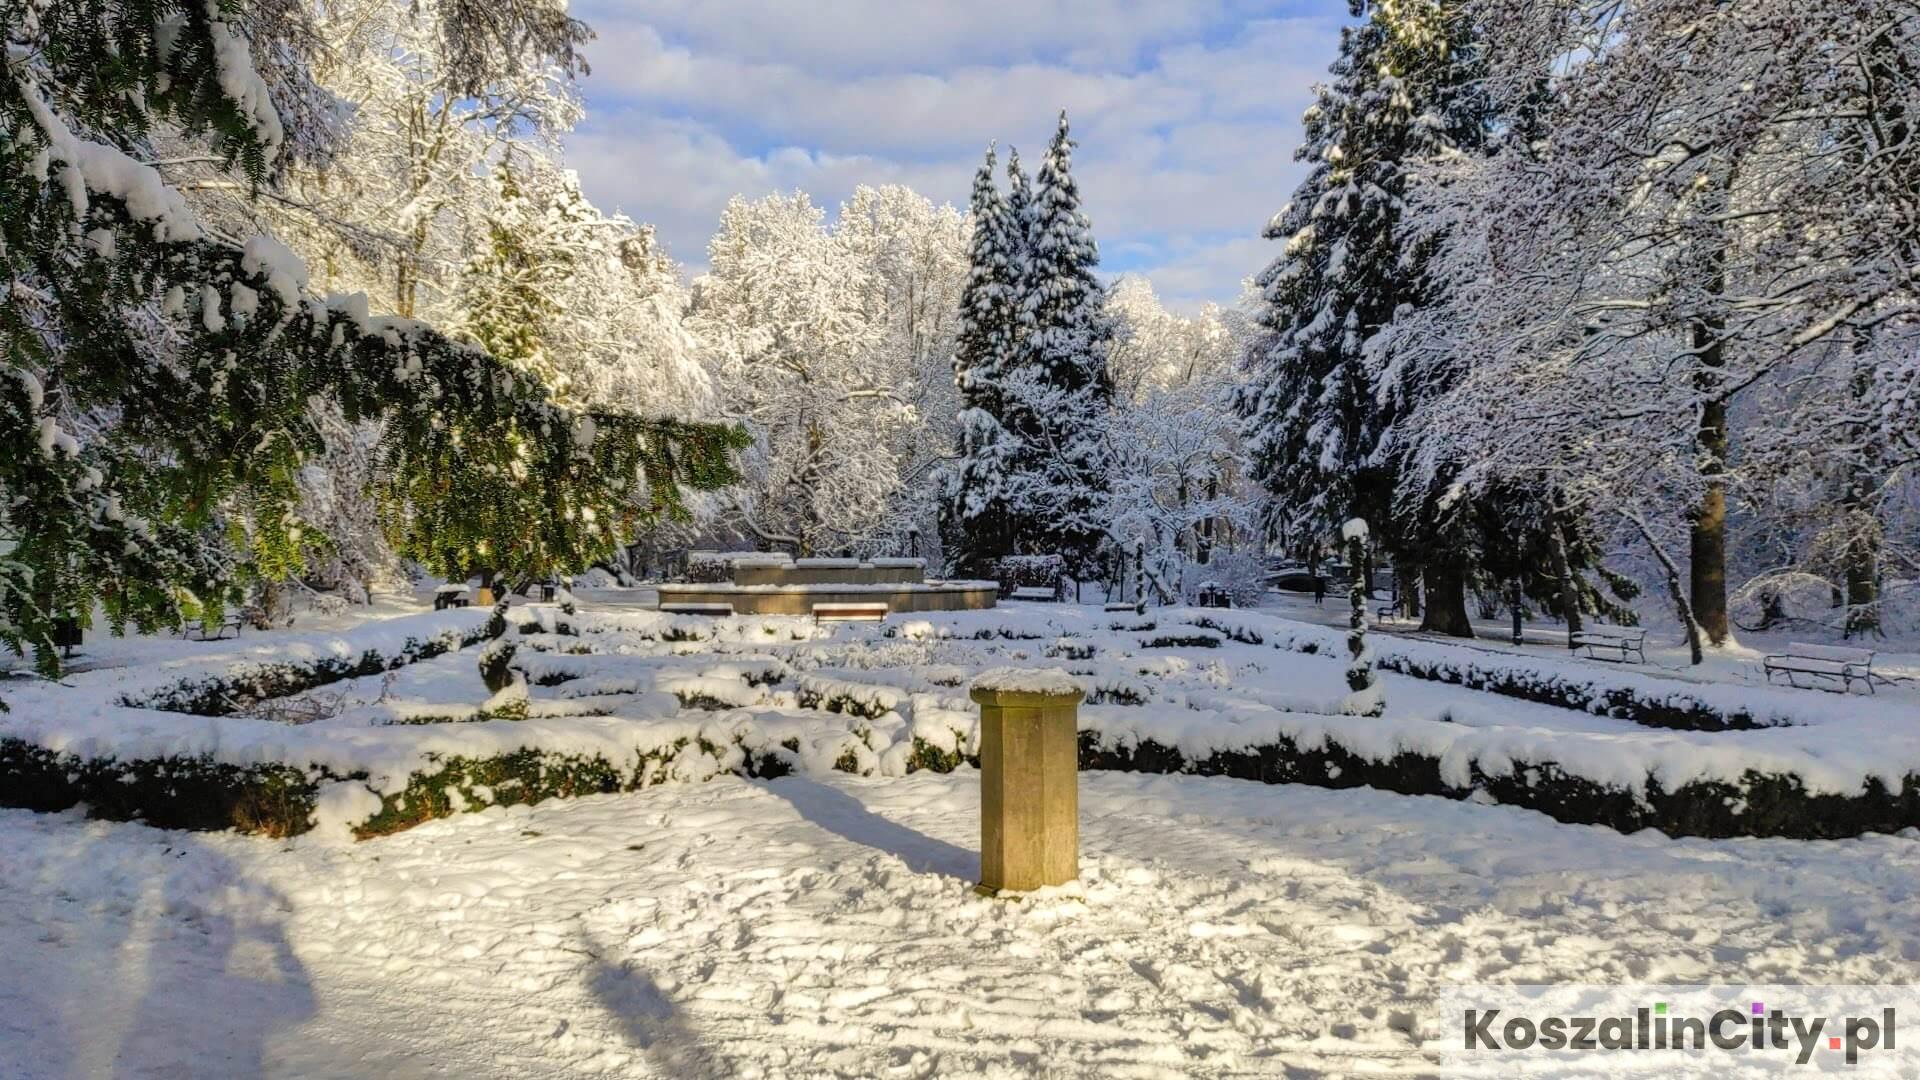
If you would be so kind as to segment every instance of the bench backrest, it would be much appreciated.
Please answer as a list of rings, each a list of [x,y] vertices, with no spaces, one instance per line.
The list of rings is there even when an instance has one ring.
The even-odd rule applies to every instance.
[[[1830,646],[1798,642],[1792,642],[1787,646],[1786,655],[1809,659],[1815,659],[1843,663],[1871,664],[1874,654],[1873,650],[1841,646]]]
[[[1585,623],[1579,633],[1613,637],[1633,637],[1645,635],[1646,631],[1644,627],[1632,627],[1603,623]]]

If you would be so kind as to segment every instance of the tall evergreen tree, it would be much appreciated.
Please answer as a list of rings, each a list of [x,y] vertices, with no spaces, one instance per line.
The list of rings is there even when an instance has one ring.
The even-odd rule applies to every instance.
[[[1106,307],[1106,290],[1095,275],[1099,253],[1071,171],[1072,141],[1065,111],[1037,175],[1025,217],[1026,255],[1019,279],[1017,368],[1008,381],[1017,393],[1017,425],[1024,442],[1014,471],[1029,474],[1025,489],[1031,492],[1021,541],[1032,550],[1061,552],[1083,566],[1089,564],[1105,532],[1097,518],[1107,486],[1105,433],[1112,400],[1112,383],[1106,366],[1114,328]]]
[[[995,185],[996,152],[991,144],[975,179],[970,202],[973,231],[969,252],[970,272],[961,297],[960,323],[953,360],[954,376],[962,407],[958,415],[958,461],[943,473],[942,540],[948,563],[958,572],[988,574],[991,562],[1012,550],[1012,532],[1004,481],[1011,440],[998,419],[1006,408],[1000,385],[1012,353],[1015,323],[1015,269],[1024,248],[1024,229]],[[1009,166],[1017,171],[1017,157]]]
[[[1428,627],[1470,636],[1464,606],[1467,553],[1464,520],[1427,501],[1394,512],[1395,473],[1392,422],[1410,407],[1409,395],[1431,391],[1430,373],[1378,372],[1370,361],[1369,343],[1403,306],[1420,303],[1426,242],[1401,228],[1412,164],[1485,144],[1488,120],[1474,87],[1477,69],[1467,21],[1455,0],[1381,4],[1350,0],[1353,15],[1366,21],[1343,30],[1341,55],[1304,118],[1306,140],[1295,156],[1311,168],[1289,204],[1268,223],[1264,236],[1284,241],[1285,249],[1255,280],[1266,301],[1260,320],[1266,331],[1248,358],[1250,381],[1238,395],[1256,475],[1273,497],[1274,527],[1292,545],[1316,545],[1349,517],[1382,523],[1381,538],[1389,553],[1420,563],[1428,583]]]

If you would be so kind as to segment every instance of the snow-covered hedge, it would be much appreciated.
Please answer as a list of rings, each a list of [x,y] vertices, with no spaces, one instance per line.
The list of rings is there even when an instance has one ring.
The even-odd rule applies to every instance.
[[[531,716],[520,721],[366,725],[364,716],[296,728],[239,717],[196,718],[109,706],[81,717],[13,715],[0,730],[0,805],[48,811],[84,804],[94,816],[183,829],[233,829],[278,837],[320,829],[345,838],[379,835],[457,812],[734,774],[765,777],[791,771],[905,774],[916,740],[903,719],[848,721],[777,709],[675,715],[671,702],[646,699],[626,715]],[[951,729],[951,710],[929,709],[927,732],[955,752],[973,752]]]
[[[1266,667],[1224,647],[1226,640],[1336,656],[1339,632],[1250,613],[1170,611],[1165,631],[1103,631],[1088,614],[1064,609],[1010,619],[974,611],[901,624],[902,636],[854,635],[799,645],[765,641],[760,621],[712,620],[708,641],[673,641],[673,620],[650,613],[583,617],[580,638],[538,631],[516,640],[501,694],[519,692],[518,707],[390,699],[296,726],[241,716],[204,716],[120,705],[178,684],[183,671],[225,676],[242,650],[153,670],[106,670],[9,692],[14,711],[0,715],[0,804],[50,809],[85,803],[102,816],[137,817],[158,825],[289,834],[316,827],[344,835],[370,835],[462,810],[721,775],[767,776],[783,770],[899,775],[922,769],[946,771],[977,761],[979,712],[958,688],[983,679],[981,668],[1014,660],[1024,671],[1046,652],[1089,697],[1080,709],[1083,767],[1217,775],[1497,802],[1539,810],[1565,821],[1693,835],[1844,836],[1920,826],[1920,733],[1859,712],[1858,701],[1810,698],[1805,725],[1707,732],[1636,730],[1617,724],[1543,725],[1535,713],[1485,698],[1486,715],[1343,715],[1339,698],[1313,696],[1314,681],[1259,676]],[[394,621],[352,636],[275,642],[273,655],[293,663],[378,655],[435,627],[455,634],[484,625],[484,613],[442,613],[440,623]],[[1717,710],[1765,715],[1789,695],[1754,687],[1698,686],[1626,672],[1593,671],[1597,688],[1692,693]],[[1217,659],[1135,652],[1138,635],[1195,634],[1223,643]],[[1471,650],[1405,641],[1390,655],[1480,662]],[[1570,681],[1585,665],[1515,657],[1515,670]],[[543,647],[588,645],[588,656]],[[1319,663],[1287,658],[1281,664],[1311,670]]]
[[[896,709],[909,695],[892,687],[873,685],[809,675],[801,677],[798,683],[798,700],[801,707],[868,718],[879,718]]]
[[[1375,653],[1379,668],[1419,679],[1465,686],[1480,691],[1673,730],[1715,732],[1798,725],[1850,715],[1855,709],[1843,699],[1823,699],[1796,692],[1723,684],[1695,684],[1624,669],[1603,672],[1585,664],[1517,655],[1499,657],[1462,647],[1419,641],[1381,643],[1375,638]],[[1336,655],[1338,633],[1301,624],[1249,615],[1191,611],[1181,614],[1182,621],[1216,631],[1236,641],[1309,654]]]
[[[1744,702],[1718,707],[1682,686],[1649,688],[1626,685],[1603,676],[1568,676],[1526,667],[1449,657],[1421,657],[1391,650],[1378,650],[1380,668],[1426,680],[1454,684],[1504,696],[1623,719],[1649,727],[1708,732],[1784,726],[1799,722],[1785,713]]]
[[[234,828],[280,836],[322,827],[342,835],[373,836],[455,812],[722,775],[767,776],[789,771],[898,775],[978,763],[978,715],[965,698],[807,677],[816,705],[841,704],[839,714],[769,705],[712,712],[678,712],[664,693],[566,703],[573,715],[413,726],[365,726],[361,716],[295,728],[242,718],[198,718],[114,708],[81,721],[16,714],[0,727],[0,804],[48,810],[86,803],[97,816],[140,819],[165,828]],[[1081,768],[1226,776],[1263,782],[1353,787],[1490,802],[1537,810],[1565,822],[1683,835],[1831,838],[1920,827],[1920,736],[1863,740],[1861,731],[1788,728],[1721,734],[1596,732],[1477,726],[1440,718],[1337,716],[1308,711],[1325,704],[1223,693],[1174,695],[1149,707],[1089,704],[1081,707]]]
[[[1909,773],[1897,793],[1876,777],[1867,777],[1858,793],[1812,792],[1796,774],[1749,770],[1734,779],[1694,779],[1669,789],[1652,775],[1639,787],[1612,785],[1564,771],[1557,762],[1502,759],[1491,765],[1470,758],[1463,767],[1431,754],[1406,749],[1382,758],[1330,740],[1315,745],[1280,735],[1272,742],[1192,755],[1152,740],[1133,742],[1105,740],[1098,732],[1081,731],[1081,768],[1156,773],[1181,773],[1334,788],[1367,787],[1406,794],[1488,802],[1540,811],[1562,822],[1605,826],[1625,833],[1653,827],[1672,836],[1727,837],[1748,836],[1832,839],[1920,827],[1920,774]]]
[[[205,716],[225,716],[244,711],[260,701],[295,694],[341,680],[378,674],[476,643],[488,638],[489,611],[462,610],[384,620],[343,634],[276,642],[275,655],[290,654],[287,659],[268,661],[224,661],[156,685],[130,689],[117,696],[119,705]]]

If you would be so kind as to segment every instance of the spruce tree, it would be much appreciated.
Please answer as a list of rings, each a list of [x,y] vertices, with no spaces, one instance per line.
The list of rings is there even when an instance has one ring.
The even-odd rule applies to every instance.
[[[1011,440],[998,419],[1006,409],[1000,383],[1012,355],[1015,323],[1013,274],[1024,243],[1024,226],[1015,218],[995,185],[996,154],[991,144],[975,179],[970,202],[973,230],[969,253],[970,273],[961,297],[960,323],[953,360],[955,382],[960,396],[958,461],[943,473],[942,540],[948,565],[957,572],[979,575],[991,573],[991,563],[1012,550],[1011,512],[1005,493],[1005,473]]]
[[[1402,305],[1420,304],[1426,244],[1401,228],[1412,164],[1457,150],[1478,150],[1485,142],[1489,119],[1474,87],[1478,72],[1468,26],[1455,0],[1372,5],[1352,0],[1352,13],[1366,21],[1343,31],[1340,56],[1304,118],[1306,140],[1295,155],[1311,167],[1289,204],[1267,224],[1264,236],[1285,242],[1284,251],[1255,279],[1266,303],[1259,320],[1267,332],[1249,357],[1250,382],[1238,395],[1256,476],[1270,492],[1281,537],[1296,547],[1314,547],[1350,517],[1385,524],[1379,539],[1396,558],[1411,558],[1429,578],[1427,617],[1438,629],[1467,633],[1464,606],[1466,544],[1457,521],[1437,519],[1438,507],[1395,508],[1394,420],[1411,409],[1410,395],[1436,391],[1433,380],[1397,372],[1384,377],[1369,363],[1368,344]]]
[[[1079,572],[1090,566],[1104,531],[1097,517],[1107,489],[1105,433],[1113,394],[1106,362],[1114,331],[1106,307],[1106,290],[1095,275],[1099,255],[1071,170],[1072,141],[1065,111],[1037,175],[1025,217],[1026,255],[1019,282],[1017,370],[1008,381],[1019,388],[1018,427],[1024,439],[1015,471],[1028,477],[1022,541],[1032,551],[1060,551]]]

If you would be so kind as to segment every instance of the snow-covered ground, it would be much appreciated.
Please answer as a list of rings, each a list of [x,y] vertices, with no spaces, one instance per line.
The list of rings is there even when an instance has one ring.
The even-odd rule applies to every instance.
[[[1623,663],[1568,653],[1565,624],[1550,618],[1529,620],[1523,627],[1523,644],[1512,644],[1510,621],[1473,619],[1475,638],[1470,641],[1417,632],[1417,622],[1394,619],[1382,624],[1373,620],[1375,609],[1386,601],[1378,597],[1369,604],[1370,625],[1380,630],[1387,640],[1414,638],[1472,650],[1558,661],[1571,660],[1604,668],[1698,683],[1721,682],[1765,686],[1767,681],[1762,659],[1766,654],[1784,652],[1795,642],[1857,646],[1875,650],[1875,672],[1920,690],[1920,639],[1898,636],[1842,641],[1820,631],[1782,629],[1760,633],[1736,630],[1735,640],[1724,647],[1706,650],[1702,665],[1692,666],[1684,637],[1677,628],[1659,625],[1650,630],[1646,645],[1647,664]],[[1348,614],[1344,597],[1331,596],[1317,605],[1309,594],[1270,591],[1260,611],[1314,624],[1345,627]]]
[[[97,1076],[1242,1076],[1434,1075],[1435,995],[1451,983],[1920,982],[1920,846],[1909,836],[1838,842],[1684,841],[1557,824],[1535,813],[1432,799],[1209,779],[1087,774],[1082,781],[1083,888],[1076,895],[1009,903],[979,899],[967,889],[977,864],[977,773],[881,779],[733,779],[466,815],[349,847],[159,830],[0,810],[0,956],[0,1076]]]
[[[1806,726],[1726,733],[1680,733],[1387,672],[1387,716],[1315,716],[1301,704],[1336,708],[1344,691],[1340,633],[1297,611],[1154,612],[1155,632],[1089,607],[1040,605],[827,629],[800,620],[680,622],[612,601],[587,604],[580,636],[524,636],[517,662],[536,679],[531,720],[381,726],[411,709],[471,708],[486,698],[472,648],[307,692],[335,715],[298,726],[247,716],[193,717],[112,703],[243,663],[384,650],[484,618],[471,610],[202,645],[136,640],[63,687],[11,686],[0,733],[75,752],[204,753],[224,761],[328,761],[398,783],[430,753],[500,752],[518,743],[614,753],[722,733],[799,738],[798,776],[751,781],[692,746],[666,783],[637,792],[469,812],[354,845],[323,834],[278,841],[0,809],[0,1079],[78,1076],[1186,1076],[1524,1075],[1510,1059],[1443,1074],[1441,993],[1463,984],[1920,984],[1920,847],[1913,832],[1836,841],[1692,840],[1563,824],[1525,809],[1369,791],[1090,771],[1082,776],[1082,883],[1062,893],[1009,902],[978,898],[978,773],[902,773],[911,738],[970,739],[964,684],[991,667],[1066,667],[1109,697],[1081,714],[1101,739],[1155,738],[1194,749],[1317,732],[1387,756],[1404,747],[1482,760],[1534,749],[1603,779],[1726,774],[1767,761],[1834,791],[1920,763],[1920,694],[1897,686],[1872,699],[1754,686],[1730,663],[1696,685],[1558,653],[1378,635],[1379,649],[1511,664],[1558,678],[1672,689],[1797,716]],[[1195,616],[1265,635],[1212,648],[1149,645],[1156,632],[1196,633]],[[851,746],[866,777],[832,771]],[[819,711],[836,695],[869,714]]]

